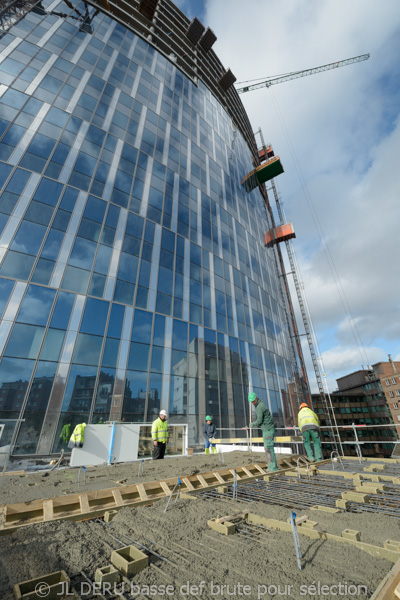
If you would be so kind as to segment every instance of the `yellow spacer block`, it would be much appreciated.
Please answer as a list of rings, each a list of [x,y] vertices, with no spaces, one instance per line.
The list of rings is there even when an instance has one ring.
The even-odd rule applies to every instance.
[[[352,492],[348,491],[346,492],[342,492],[342,499],[347,501],[361,503],[369,503],[370,497],[366,494],[365,494],[357,492]]]
[[[342,531],[341,536],[342,537],[346,539],[348,539],[356,541],[360,541],[361,539],[361,533],[356,530],[346,529]]]

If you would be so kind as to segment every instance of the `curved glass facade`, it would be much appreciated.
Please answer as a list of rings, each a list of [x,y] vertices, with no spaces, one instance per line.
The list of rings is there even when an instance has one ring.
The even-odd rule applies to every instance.
[[[261,192],[245,193],[239,182],[252,167],[251,152],[242,135],[221,104],[200,81],[196,86],[173,62],[132,31],[91,7],[85,28],[77,15],[86,13],[83,3],[72,9],[62,2],[47,0],[23,16],[0,39],[0,353],[0,420],[21,418],[14,455],[47,454],[67,447],[62,435],[64,425],[111,420],[149,422],[164,407],[172,423],[189,423],[189,444],[201,442],[201,428],[206,414],[212,414],[218,428],[240,428],[248,422],[247,393],[250,385],[269,404],[279,426],[290,423],[289,403],[284,404],[297,371],[286,304],[283,299],[273,250],[263,248],[263,237],[267,227]],[[12,428],[8,426],[0,444],[9,443]]]

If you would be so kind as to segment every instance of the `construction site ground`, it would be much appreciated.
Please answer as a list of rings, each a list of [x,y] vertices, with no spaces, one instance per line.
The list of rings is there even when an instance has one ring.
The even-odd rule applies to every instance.
[[[373,556],[353,546],[329,540],[313,539],[299,535],[304,567],[298,570],[292,532],[267,530],[256,536],[243,530],[233,535],[223,535],[209,528],[206,521],[247,510],[261,516],[286,522],[291,511],[280,506],[258,502],[244,505],[231,498],[207,498],[197,495],[181,498],[165,512],[166,498],[147,506],[122,507],[108,524],[98,518],[81,522],[63,520],[29,525],[0,538],[0,600],[13,599],[13,585],[63,569],[71,579],[81,598],[104,598],[88,584],[94,581],[96,569],[109,565],[111,551],[135,542],[150,550],[149,566],[123,584],[115,598],[229,598],[233,597],[262,598],[371,598],[375,589],[393,566],[393,561]],[[77,469],[58,470],[45,476],[40,472],[0,477],[0,504],[4,504],[58,496],[75,492],[83,492],[115,486],[116,482],[126,485],[139,481],[138,463],[122,465],[87,467],[85,483],[77,484]],[[316,529],[340,536],[343,529],[359,530],[363,542],[382,546],[387,539],[400,540],[400,519],[377,514],[341,512],[334,514],[318,510],[307,510],[297,511],[297,520],[306,515],[317,523]],[[220,468],[218,457],[201,455],[146,463],[142,482],[177,476],[184,476]],[[260,454],[238,452],[224,455],[225,468],[254,463],[260,460]]]
[[[219,461],[219,455],[207,455],[199,453],[192,456],[174,457],[168,457],[160,461],[145,460],[144,465],[144,474],[139,476],[140,462],[110,465],[90,466],[86,467],[86,482],[83,486],[84,475],[82,472],[78,486],[78,468],[58,469],[51,472],[45,471],[20,474],[10,474],[5,477],[5,482],[0,476],[0,505],[21,502],[79,492],[85,492],[114,487],[119,484],[126,485],[171,478],[177,476],[186,476],[213,470],[219,468],[233,468],[239,465],[246,465],[259,462],[264,460],[264,453],[243,451],[223,453],[223,466]],[[285,456],[279,453],[279,457]]]

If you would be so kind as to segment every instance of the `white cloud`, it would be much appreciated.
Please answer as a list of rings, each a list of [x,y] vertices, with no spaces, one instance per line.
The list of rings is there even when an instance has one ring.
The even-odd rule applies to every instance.
[[[398,84],[400,73],[400,8],[397,0],[387,0],[382,7],[371,0],[342,0],[274,2],[270,0],[250,0],[244,9],[242,0],[231,0],[228,11],[224,0],[207,0],[206,19],[218,37],[215,48],[224,65],[230,67],[240,81],[304,69],[371,52],[371,58],[367,61],[241,95],[254,129],[261,125],[265,139],[281,157],[286,173],[275,179],[288,219],[293,222],[297,238],[294,243],[319,344],[325,360],[328,380],[335,390],[334,379],[360,368],[362,363],[387,359],[387,354],[400,355],[400,281],[398,263],[398,249],[400,214],[400,179],[398,161],[400,142],[400,88]],[[356,329],[349,327],[347,303],[356,324]],[[327,250],[334,263],[334,275],[327,259]],[[363,341],[364,349],[357,348],[358,336]],[[310,380],[312,373],[311,361],[307,358]],[[297,162],[300,166],[300,179],[296,167]]]

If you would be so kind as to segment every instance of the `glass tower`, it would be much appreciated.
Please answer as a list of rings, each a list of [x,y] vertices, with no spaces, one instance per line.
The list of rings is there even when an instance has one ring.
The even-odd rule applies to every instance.
[[[168,411],[170,423],[189,423],[189,444],[201,442],[201,428],[206,414],[211,414],[218,427],[234,430],[248,424],[248,386],[268,403],[279,427],[291,422],[290,396],[298,371],[287,300],[282,294],[275,249],[265,249],[263,239],[268,227],[263,196],[258,189],[246,194],[240,182],[252,168],[256,149],[248,118],[233,86],[224,91],[218,81],[225,69],[206,43],[195,44],[186,36],[189,20],[168,0],[160,0],[152,20],[142,15],[138,1],[109,3],[108,10],[81,2],[46,0],[18,3],[18,11],[0,9],[0,422],[7,424],[0,445],[9,445],[16,422],[14,455],[44,455],[68,448],[63,433],[80,422],[95,423],[108,421],[151,422],[162,407]]]

